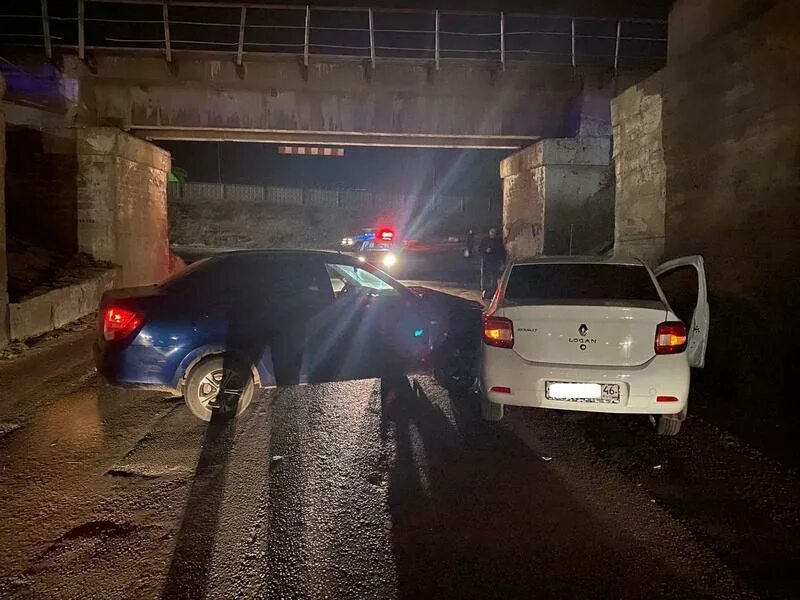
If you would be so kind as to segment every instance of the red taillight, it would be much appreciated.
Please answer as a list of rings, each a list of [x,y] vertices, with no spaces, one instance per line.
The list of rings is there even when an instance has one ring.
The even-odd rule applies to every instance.
[[[673,396],[657,396],[656,401],[659,402],[678,402],[678,398],[677,398]]]
[[[490,388],[490,392],[509,394],[511,394],[511,388],[506,386],[494,386]]]
[[[514,340],[513,323],[510,319],[485,315],[483,321],[483,341],[488,345],[503,348],[513,348]]]
[[[111,307],[107,309],[104,314],[103,321],[103,335],[105,339],[109,341],[122,339],[128,336],[137,328],[142,324],[142,316],[138,313],[128,309]]]
[[[682,352],[686,349],[687,341],[687,331],[684,323],[677,321],[669,321],[658,324],[655,339],[655,353],[660,355],[663,354],[673,354]]]

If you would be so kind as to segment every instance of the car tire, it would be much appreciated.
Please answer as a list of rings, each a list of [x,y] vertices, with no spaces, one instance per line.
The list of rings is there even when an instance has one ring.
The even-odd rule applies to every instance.
[[[255,392],[255,386],[252,373],[249,369],[237,364],[226,364],[226,359],[222,356],[215,356],[201,361],[191,369],[184,387],[184,399],[187,406],[194,416],[208,423],[212,417],[214,409],[208,406],[208,399],[214,390],[212,381],[220,381],[226,369],[232,371],[234,380],[237,389],[241,389],[236,409],[236,416],[241,414],[249,407]],[[232,407],[223,405],[220,409],[228,416],[233,412]],[[237,386],[239,379],[242,383],[241,387]]]
[[[674,436],[678,434],[687,415],[687,410],[685,407],[681,412],[673,415],[659,415],[657,420],[656,431],[656,435]]]
[[[482,393],[480,399],[481,416],[483,420],[495,422],[502,420],[504,413],[504,405],[492,402],[486,398]]]

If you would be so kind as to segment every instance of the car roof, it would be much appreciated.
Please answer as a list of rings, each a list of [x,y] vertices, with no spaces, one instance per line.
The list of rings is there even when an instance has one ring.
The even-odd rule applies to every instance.
[[[645,266],[641,260],[634,258],[627,258],[611,256],[546,256],[542,255],[530,258],[520,259],[513,261],[513,265],[548,264],[606,264],[626,266]]]
[[[349,260],[354,258],[350,256],[336,251],[308,249],[247,249],[245,250],[233,250],[221,252],[213,254],[210,258],[231,258],[251,256],[278,257],[315,257],[344,259]]]

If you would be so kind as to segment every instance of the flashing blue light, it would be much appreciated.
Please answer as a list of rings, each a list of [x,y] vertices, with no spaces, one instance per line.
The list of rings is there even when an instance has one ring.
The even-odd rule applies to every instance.
[[[375,232],[369,232],[369,231],[360,234],[353,237],[354,241],[358,242],[362,242],[371,240],[375,239]]]
[[[414,337],[419,337],[423,335],[424,331],[423,329],[419,329],[414,331]]]

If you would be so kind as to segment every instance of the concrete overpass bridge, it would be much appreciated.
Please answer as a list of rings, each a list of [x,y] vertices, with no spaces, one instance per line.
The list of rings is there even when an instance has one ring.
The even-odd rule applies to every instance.
[[[502,173],[509,183],[504,204],[521,200],[532,209],[509,227],[524,249],[539,247],[543,230],[543,198],[554,204],[562,195],[583,199],[609,193],[610,97],[664,64],[667,31],[664,22],[594,19],[577,16],[451,11],[391,11],[366,8],[312,8],[229,2],[223,6],[192,0],[80,0],[70,3],[42,2],[21,4],[28,13],[5,9],[0,17],[0,70],[7,85],[4,101],[8,163],[5,175],[5,212],[10,231],[24,220],[64,254],[80,252],[121,267],[115,284],[134,285],[160,280],[168,271],[166,184],[170,155],[149,141],[170,140],[240,141],[347,145],[517,149],[545,138],[573,138],[562,143],[542,145]],[[25,319],[26,307],[5,308],[6,284],[5,258],[0,255],[0,346]],[[544,166],[570,164],[544,178]],[[0,248],[5,247],[5,223],[0,218]],[[54,313],[45,305],[39,312]]]
[[[118,127],[148,139],[217,140],[398,146],[518,148],[540,138],[610,134],[609,99],[617,92],[663,65],[666,52],[666,28],[663,22],[631,19],[616,20],[522,13],[293,7],[230,3],[218,8],[190,0],[166,3],[143,0],[82,0],[57,16],[44,0],[42,13],[1,17],[18,27],[10,38],[0,33],[0,42],[31,41],[42,46],[32,57],[29,43],[18,61],[24,68],[42,58],[56,59],[57,69],[28,68],[28,77],[4,64],[10,101],[35,91],[52,97],[31,99],[40,105],[58,96],[72,123]]]
[[[512,63],[500,74],[484,63],[454,60],[444,64],[432,79],[427,65],[395,59],[384,61],[371,74],[359,62],[336,60],[314,62],[304,71],[292,58],[274,58],[246,63],[243,75],[234,63],[208,58],[185,58],[174,68],[159,58],[123,56],[96,56],[92,71],[75,57],[65,58],[63,75],[79,85],[76,117],[80,122],[116,126],[148,139],[215,140],[348,144],[371,146],[409,146],[518,148],[540,138],[573,136],[579,134],[606,135],[610,133],[609,101],[619,85],[626,86],[642,74],[636,71],[614,78],[596,69],[575,74],[570,68]]]

